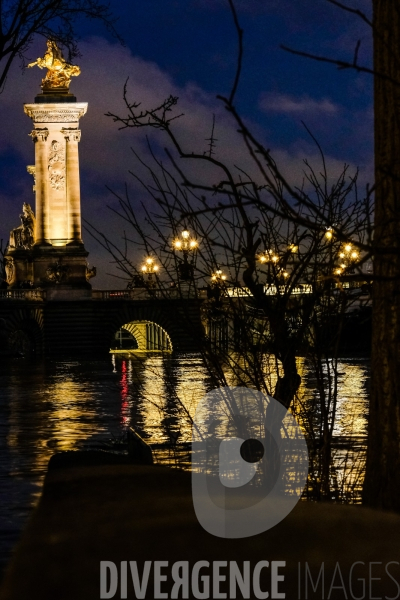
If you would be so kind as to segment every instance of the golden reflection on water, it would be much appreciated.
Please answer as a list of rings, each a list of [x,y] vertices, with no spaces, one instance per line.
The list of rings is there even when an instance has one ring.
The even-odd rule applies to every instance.
[[[366,367],[346,362],[339,362],[339,368],[340,375],[339,378],[339,388],[338,392],[340,400],[338,404],[336,425],[335,426],[335,434],[340,435],[367,435],[367,392],[365,384],[366,378]]]
[[[108,439],[113,435],[118,436],[127,426],[134,426],[151,443],[177,441],[185,442],[191,440],[191,419],[201,398],[214,387],[209,374],[199,355],[166,356],[152,354],[132,357],[114,356],[112,361],[94,361],[86,364],[76,361],[14,361],[1,365],[0,392],[0,424],[4,434],[1,439],[0,474],[3,498],[1,508],[3,522],[19,531],[21,515],[28,514],[28,508],[37,502],[50,457],[58,451],[73,450],[85,444]],[[335,429],[335,436],[366,436],[367,393],[366,384],[369,374],[367,361],[344,359],[339,362],[338,402]],[[359,489],[362,482],[365,437],[354,449],[339,448],[335,451],[338,485],[350,490]],[[250,376],[252,364],[241,357],[231,355],[225,367],[226,384],[231,386],[244,385],[255,387],[257,382]],[[316,383],[309,365],[304,359],[298,359],[299,372],[302,378],[298,394],[298,402],[293,404],[293,411],[299,419],[296,410],[316,400]],[[266,384],[264,391],[273,395],[278,375],[274,358],[265,355],[262,367],[262,377]],[[170,455],[158,453],[157,459],[163,461],[170,460]],[[187,455],[185,467],[190,465]]]
[[[338,373],[337,400],[334,430],[334,436],[367,436],[367,417],[368,397],[366,383],[368,376],[368,367],[366,361],[361,360],[357,362],[350,359],[338,360],[337,369]],[[316,379],[311,367],[304,358],[297,358],[298,371],[301,377],[301,382],[293,408],[296,415],[301,422],[303,412],[308,410],[311,402],[320,402],[320,395],[318,391]],[[324,388],[327,402],[329,392],[329,388],[327,376],[327,368],[325,371]]]
[[[350,358],[339,360],[337,364],[337,383],[336,410],[333,430],[332,451],[331,485],[339,501],[360,502],[365,470],[368,402],[367,382],[369,377],[368,361],[362,359],[354,360]],[[321,434],[321,412],[320,408],[321,396],[318,390],[316,378],[308,361],[302,360],[302,366],[299,362],[299,372],[302,376],[301,384],[292,409],[304,431],[308,433],[309,440],[311,430],[315,440],[318,458],[318,441]],[[332,371],[332,363],[324,366],[324,387],[326,405],[329,399],[329,387],[328,378]],[[332,423],[332,417],[334,394],[332,394],[330,408],[330,423]],[[314,468],[318,471],[318,464],[314,464]],[[335,391],[331,383],[331,392]]]
[[[207,391],[206,386],[207,373],[205,368],[198,356],[183,356],[178,359],[170,355],[148,354],[140,356],[113,357],[114,368],[120,375],[121,417],[121,424],[125,426],[131,425],[138,429],[139,433],[144,433],[148,442],[153,443],[169,442],[179,438],[179,442],[191,440],[191,419],[194,415],[198,403]],[[136,418],[133,423],[132,416],[133,412]]]
[[[176,418],[179,422],[180,439],[190,439],[190,417],[193,417],[198,401],[213,387],[201,358],[196,356],[174,358],[169,355],[164,356],[152,354],[138,357],[113,357],[114,368],[120,375],[121,425],[136,425],[132,420],[132,411],[135,406],[141,419],[140,427],[149,435],[149,439],[154,442],[169,441],[164,420]],[[366,436],[367,393],[365,383],[368,376],[367,365],[362,362],[358,363],[350,359],[338,361],[338,378],[337,401],[334,436]],[[310,402],[318,405],[319,397],[315,378],[311,365],[301,356],[296,362],[301,381],[292,410],[306,431],[304,412],[310,409]],[[249,364],[243,356],[232,354],[226,363],[224,373],[226,385],[256,387],[256,382]],[[281,365],[277,365],[273,356],[264,356],[262,364],[262,380],[265,384],[263,392],[273,395],[278,377],[283,375]],[[324,382],[325,391],[328,397],[328,381]]]
[[[148,437],[148,443],[183,441],[191,441],[191,419],[194,415],[199,400],[214,386],[207,378],[207,372],[200,358],[184,359],[179,360],[159,355],[150,355],[132,369],[140,370],[141,386],[140,390],[142,426]],[[361,443],[335,448],[333,452],[335,468],[336,487],[350,488],[357,486],[358,491],[362,483],[366,429],[367,398],[366,383],[368,372],[366,361],[339,360],[337,367],[338,376],[336,414],[333,432],[336,439],[363,438]],[[302,377],[296,400],[291,408],[291,412],[296,416],[305,434],[310,434],[310,426],[314,428],[313,435],[317,441],[320,434],[318,422],[320,411],[320,398],[311,364],[304,358],[297,358],[298,373]],[[224,373],[226,385],[255,387],[256,380],[253,376],[252,365],[245,357],[232,354],[226,362]],[[262,380],[265,384],[263,392],[273,395],[278,377],[283,375],[281,367],[272,356],[264,356],[262,362]],[[130,371],[133,358],[121,362],[121,399],[126,395],[126,383],[131,381],[127,375]],[[328,371],[325,367],[324,387],[327,399],[329,396]],[[212,415],[212,408],[210,412],[204,415],[204,423],[209,422]],[[313,412],[310,419],[311,408]]]
[[[150,441],[165,441],[162,427],[163,413],[165,405],[165,383],[164,374],[165,370],[164,361],[162,356],[150,355],[145,361],[143,365],[143,382],[142,395],[144,399],[147,399],[143,406],[143,419],[144,429],[150,436]]]
[[[49,376],[45,368],[36,370],[35,379],[24,381],[25,388],[21,390],[21,374],[10,379],[9,388],[7,445],[11,456],[10,475],[19,477],[28,464],[31,475],[38,483],[42,480],[50,458],[55,452],[75,449],[94,437],[109,437],[112,430],[118,435],[125,427],[132,426],[145,436],[149,444],[191,441],[191,419],[201,398],[214,387],[200,355],[170,355],[149,354],[140,356],[113,356],[112,365],[105,363],[100,368],[108,370],[110,379],[104,384],[95,382],[95,374],[88,372],[77,374],[73,369],[81,363],[57,363],[56,372]],[[366,380],[368,376],[367,362],[348,359],[339,361],[338,400],[334,435],[339,436],[365,436],[367,401]],[[316,383],[309,365],[305,359],[298,358],[298,367],[301,379],[297,402],[293,404],[293,412],[305,430],[303,409],[316,400]],[[225,366],[226,385],[256,387],[251,375],[251,365],[242,357],[233,354]],[[264,356],[261,375],[266,384],[264,391],[273,395],[278,375],[277,366],[273,357]],[[21,466],[21,452],[25,457],[25,465]],[[343,462],[343,452],[338,451],[337,456]]]
[[[104,426],[96,424],[97,411],[88,394],[88,388],[84,381],[78,381],[72,374],[64,370],[63,374],[49,381],[44,375],[42,381],[36,381],[30,392],[25,391],[21,394],[19,381],[14,381],[10,387],[9,414],[9,425],[7,439],[7,444],[13,456],[19,457],[21,453],[21,448],[27,447],[29,451],[29,467],[32,473],[37,474],[40,482],[44,475],[50,457],[56,452],[76,449],[79,444],[94,434],[105,430]],[[21,474],[21,468],[17,459],[9,474],[17,476]],[[27,435],[26,419],[29,419],[29,435]]]

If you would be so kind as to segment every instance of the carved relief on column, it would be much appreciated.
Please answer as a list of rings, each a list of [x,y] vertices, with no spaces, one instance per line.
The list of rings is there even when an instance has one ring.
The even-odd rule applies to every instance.
[[[69,269],[67,265],[63,265],[60,260],[55,263],[50,264],[46,271],[46,279],[51,282],[59,284],[65,281],[68,277]]]
[[[81,130],[72,128],[63,128],[61,131],[65,138],[66,142],[66,162],[67,184],[67,202],[68,224],[68,238],[71,243],[75,243],[82,244],[81,233],[81,218],[80,195],[79,164],[78,142],[81,140]]]
[[[8,285],[12,285],[14,283],[15,277],[15,266],[13,258],[7,257],[5,260],[5,265],[4,265],[6,277],[6,281]]]
[[[61,143],[55,140],[54,139],[51,143],[49,156],[48,161],[48,166],[50,186],[54,189],[63,191],[65,188],[65,158],[64,149]]]

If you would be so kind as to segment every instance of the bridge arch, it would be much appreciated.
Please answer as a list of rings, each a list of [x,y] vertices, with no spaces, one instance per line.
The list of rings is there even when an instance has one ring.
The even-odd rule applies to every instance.
[[[171,352],[173,349],[172,341],[167,331],[157,323],[153,321],[143,320],[137,320],[128,322],[121,326],[114,336],[114,342],[111,351],[115,352],[128,350],[142,352]]]
[[[43,315],[41,310],[31,309],[20,309],[2,316],[0,326],[1,332],[0,336],[5,344],[5,353],[13,356],[20,355],[25,355],[33,353],[39,355],[43,353],[44,347]]]
[[[166,310],[160,301],[153,301],[121,303],[118,306],[116,302],[109,308],[108,316],[104,315],[104,319],[102,323],[102,327],[106,326],[108,331],[108,350],[116,343],[115,337],[118,331],[122,329],[123,335],[128,337],[129,333],[136,340],[138,347],[143,348],[146,346],[147,350],[142,351],[151,351],[157,343],[157,331],[158,333],[158,339],[164,340],[163,346],[167,351],[180,350],[182,343],[182,319],[178,318],[177,311],[169,307]],[[153,332],[149,332],[150,327],[153,327]]]

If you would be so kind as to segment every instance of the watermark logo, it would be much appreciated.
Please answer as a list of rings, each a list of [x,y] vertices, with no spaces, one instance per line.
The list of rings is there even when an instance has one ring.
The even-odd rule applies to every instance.
[[[194,508],[197,518],[204,529],[213,535],[224,538],[241,538],[253,536],[273,527],[285,518],[298,502],[307,479],[308,467],[308,455],[306,441],[296,419],[277,400],[258,391],[243,387],[224,387],[213,390],[204,396],[197,407],[192,428],[192,492]]]

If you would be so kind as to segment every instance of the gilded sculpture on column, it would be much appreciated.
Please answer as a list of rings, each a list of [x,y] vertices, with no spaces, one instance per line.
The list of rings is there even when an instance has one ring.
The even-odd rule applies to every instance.
[[[73,76],[78,76],[81,72],[79,66],[68,64],[64,58],[61,51],[53,40],[47,40],[47,50],[43,58],[39,58],[35,61],[27,65],[29,68],[37,65],[40,68],[47,68],[48,70],[45,77],[42,81],[42,89],[45,94],[48,91],[68,91],[72,75]]]

